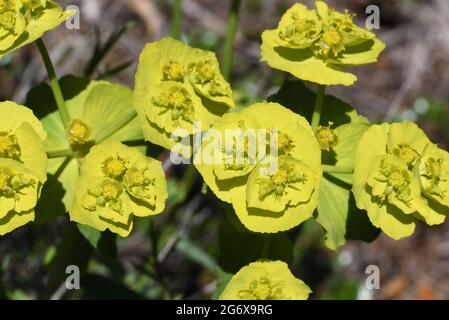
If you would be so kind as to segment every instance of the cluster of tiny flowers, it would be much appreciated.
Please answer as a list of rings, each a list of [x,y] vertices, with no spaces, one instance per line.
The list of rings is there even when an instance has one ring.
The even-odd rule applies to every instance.
[[[29,222],[34,220],[34,209],[37,203],[43,183],[46,181],[46,156],[43,145],[43,141],[46,137],[46,133],[38,120],[28,108],[7,101],[0,103],[0,235],[3,235]]]
[[[306,300],[311,292],[310,288],[302,281],[294,277],[289,269],[287,264],[281,261],[258,261],[245,266],[234,275],[218,299],[225,300]]]
[[[74,12],[65,12],[56,4],[52,1],[48,0],[2,0],[0,4],[0,57],[41,37],[43,33],[55,27],[67,19]]]
[[[218,145],[214,148],[214,158],[221,160],[211,164],[199,161],[195,161],[197,167],[209,187],[221,200],[232,203],[238,217],[245,227],[254,232],[278,232],[293,228],[311,216],[317,204],[317,198],[321,173],[321,151],[312,129],[306,119],[275,103],[257,103],[238,112],[225,114],[222,119],[214,124],[213,130],[219,134],[218,141],[225,141],[217,144],[216,135],[209,132],[203,139],[201,150],[209,150],[211,146]],[[197,152],[195,160],[206,156]]]
[[[406,122],[389,124],[375,125],[366,131],[360,140],[356,156],[354,175],[354,185],[353,189],[358,207],[367,210],[372,223],[391,237],[397,239],[408,236],[413,233],[416,219],[424,220],[429,225],[442,223],[449,208],[449,195],[447,191],[449,184],[449,154],[432,143],[421,130],[413,123]]]
[[[317,139],[320,144],[322,150],[327,151],[334,151],[338,143],[338,137],[334,130],[332,128],[332,124],[334,124],[330,122],[328,126],[320,126],[315,130],[315,134]]]
[[[144,156],[138,151],[116,142],[106,142],[93,147],[84,160],[83,171],[78,183],[74,203],[70,211],[71,219],[80,223],[87,224],[101,231],[108,229],[122,236],[127,236],[132,228],[132,216],[146,216],[160,213],[164,208],[167,195],[165,178],[160,161]]]
[[[371,63],[376,61],[379,54],[385,48],[384,44],[377,39],[373,33],[354,24],[352,15],[347,12],[340,13],[328,7],[324,1],[316,1],[316,10],[310,10],[302,4],[294,4],[282,17],[276,29],[264,31],[262,35],[262,60],[267,62],[271,67],[288,72],[301,79],[327,85],[335,84],[352,85],[357,78],[352,74],[343,70],[342,67],[346,67]]]
[[[195,121],[201,122],[202,127],[207,128],[225,112],[229,109],[234,107],[231,88],[220,73],[218,62],[214,54],[203,50],[192,48],[177,40],[166,38],[147,45],[141,55],[138,71],[136,76],[135,105],[142,122],[145,135],[148,140],[154,143],[170,149],[175,145],[176,141],[172,138],[172,134],[181,128],[188,134],[193,134],[195,130],[194,125]],[[152,69],[151,75],[146,71]]]

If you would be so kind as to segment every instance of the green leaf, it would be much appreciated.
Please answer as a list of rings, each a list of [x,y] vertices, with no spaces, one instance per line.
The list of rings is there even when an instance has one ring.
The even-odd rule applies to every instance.
[[[326,231],[326,237],[325,244],[329,249],[336,250],[345,243],[346,223],[349,207],[349,203],[350,191],[335,184],[324,177],[321,180],[320,191],[320,195],[318,203],[318,214],[315,219]]]
[[[270,102],[277,102],[297,113],[305,117],[310,122],[312,118],[316,96],[314,92],[306,87],[302,81],[298,80],[286,80],[278,92],[267,99]],[[349,123],[370,123],[365,117],[358,114],[356,110],[347,103],[333,96],[326,95],[324,99],[320,124],[327,125],[329,121],[333,122],[333,127],[338,127],[341,125]]]
[[[116,235],[108,230],[101,232],[89,226],[81,224],[76,224],[79,231],[90,244],[103,256],[112,260],[116,259],[117,252]]]
[[[221,294],[224,290],[229,282],[232,278],[233,274],[231,273],[226,272],[218,266],[216,270],[217,278],[217,283],[216,288],[212,296],[212,299],[216,300]]]
[[[375,228],[368,222],[361,219],[352,219],[349,226],[351,230],[348,230],[348,217],[366,217],[366,212],[358,209],[355,205],[351,191],[352,178],[352,174],[344,173],[333,173],[331,174],[324,174],[320,187],[320,195],[318,205],[318,213],[315,220],[327,231],[325,245],[332,250],[336,250],[344,244],[349,234],[357,233],[357,237],[363,239],[361,234],[353,230],[359,230],[363,227],[368,232],[366,239],[371,239],[371,234],[375,234]],[[364,123],[356,123],[352,124],[345,124],[335,129],[339,142],[334,153],[334,164],[338,167],[347,167],[352,168],[354,165],[354,156],[358,141],[369,125]]]
[[[177,250],[192,261],[197,263],[202,266],[206,269],[215,274],[216,268],[216,262],[209,254],[196,244],[187,239],[183,238],[178,241],[176,248]]]
[[[101,232],[87,225],[79,224],[77,224],[78,229],[79,231],[90,244],[95,248],[96,248],[101,237]]]
[[[293,258],[293,249],[291,241],[285,233],[267,234],[244,232],[237,230],[228,220],[224,220],[221,224],[219,230],[219,265],[225,272],[235,273],[244,266],[259,259],[280,260],[289,263]]]

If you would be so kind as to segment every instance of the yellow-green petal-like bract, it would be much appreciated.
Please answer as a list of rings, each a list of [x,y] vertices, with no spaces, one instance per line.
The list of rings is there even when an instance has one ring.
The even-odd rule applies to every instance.
[[[74,202],[69,212],[71,220],[83,224],[89,225],[101,231],[107,229],[124,237],[128,236],[132,229],[133,223],[133,216],[143,217],[161,213],[165,207],[165,203],[167,196],[167,187],[164,173],[160,162],[150,157],[146,157],[137,150],[126,146],[118,142],[111,141],[94,146],[84,160],[80,177],[77,184]]]
[[[46,137],[46,133],[38,119],[34,116],[31,110],[23,106],[17,105],[12,101],[0,102],[0,235],[3,235],[29,222],[34,221],[35,215],[34,210],[43,185],[47,178],[46,172],[47,156],[44,150],[44,141]]]
[[[34,221],[35,216],[34,211],[42,187],[42,183],[34,173],[24,167],[20,162],[13,160],[0,158],[0,235],[3,235],[29,222]]]
[[[428,225],[441,224],[449,211],[449,196],[446,192],[449,176],[449,158],[446,151],[441,150],[429,140],[425,134],[416,124],[408,122],[374,125],[364,133],[359,142],[356,153],[353,180],[353,192],[358,207],[367,211],[370,221],[393,239],[398,239],[409,236],[414,232],[417,219],[425,221]]]
[[[0,158],[8,158],[18,161],[23,164],[25,168],[33,172],[38,177],[41,182],[45,182],[47,177],[47,156],[44,149],[44,141],[46,140],[47,134],[42,125],[30,109],[10,101],[0,102]]]
[[[38,39],[46,32],[54,28],[74,14],[74,11],[63,11],[60,6],[50,0],[43,1],[27,0],[2,0],[0,3],[0,57],[32,42]]]
[[[158,41],[147,44],[141,54],[135,80],[134,104],[139,116],[146,139],[169,150],[177,143],[176,138],[188,136],[198,131],[196,124],[204,130],[208,130],[209,126],[229,109],[234,107],[231,88],[221,74],[216,56],[213,52],[193,48],[177,40],[165,38]]]
[[[102,140],[107,141],[130,141],[143,139],[142,131],[134,109],[132,91],[127,87],[105,81],[90,81],[83,91],[66,101],[67,108],[72,121],[69,131],[63,127],[58,110],[42,118],[43,124],[48,133],[48,137],[45,143],[45,150],[50,153],[72,149],[71,142],[78,142],[74,147],[78,154],[78,158],[83,158],[93,144],[98,143]],[[64,168],[58,179],[64,190],[64,195],[62,200],[67,211],[71,207],[80,170],[81,162],[74,158],[67,159],[63,157],[48,159],[48,172],[53,175],[60,170]],[[66,80],[62,79],[61,86],[71,86],[71,81],[66,85]],[[123,125],[124,118],[130,120],[127,124]],[[112,133],[113,127],[116,131]]]
[[[307,300],[311,290],[303,281],[295,277],[291,272],[287,264],[281,261],[258,261],[249,264],[238,271],[231,279],[222,293],[219,297],[220,300]]]
[[[219,199],[232,204],[238,218],[246,228],[254,232],[274,233],[291,229],[311,217],[317,205],[319,185],[322,174],[320,147],[312,129],[305,118],[276,103],[258,103],[238,111],[225,114],[221,120],[216,122],[203,138],[200,150],[195,154],[194,163],[206,183]]]
[[[348,67],[362,65],[376,62],[379,55],[385,48],[385,44],[376,38],[374,34],[367,30],[356,26],[352,21],[353,16],[346,11],[344,15],[328,7],[324,1],[316,1],[316,10],[310,10],[304,5],[298,3],[293,5],[282,17],[277,28],[272,30],[267,30],[262,33],[261,55],[263,61],[267,62],[273,68],[288,72],[300,79],[326,85],[351,85],[357,80],[356,76],[346,70]]]

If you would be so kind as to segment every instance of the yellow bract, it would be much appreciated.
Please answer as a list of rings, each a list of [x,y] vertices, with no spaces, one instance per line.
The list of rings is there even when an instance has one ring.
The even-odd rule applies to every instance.
[[[46,133],[39,121],[33,114],[31,110],[11,102],[0,102],[0,235],[3,235],[35,219],[34,210],[43,185],[47,178],[46,171],[47,157],[42,144],[46,137]]]
[[[218,198],[232,204],[237,216],[245,227],[251,231],[273,233],[291,229],[311,217],[317,205],[319,184],[322,173],[321,164],[321,151],[312,129],[306,119],[276,103],[257,103],[238,112],[228,113],[210,129],[203,139],[201,148],[195,156],[194,163],[208,185]]]
[[[316,1],[316,10],[310,10],[302,4],[294,4],[282,17],[276,29],[264,31],[262,35],[262,60],[267,62],[273,68],[288,72],[301,79],[325,85],[351,85],[357,80],[356,76],[346,71],[346,67],[374,63],[385,47],[384,43],[377,39],[374,34],[365,29],[356,26],[352,21],[352,17],[347,11],[343,14],[330,9],[324,1]]]
[[[38,39],[46,32],[54,28],[64,21],[69,17],[74,14],[74,11],[63,11],[55,2],[48,0],[2,0],[0,4],[0,58],[4,55],[17,49]]]
[[[63,202],[66,210],[69,210],[73,202],[74,194],[82,163],[81,159],[87,154],[92,145],[101,141],[126,141],[143,140],[143,134],[133,106],[133,98],[132,91],[124,86],[103,81],[91,81],[84,89],[76,95],[65,101],[71,120],[67,129],[63,127],[58,110],[42,118],[42,122],[48,132],[48,138],[45,142],[45,150],[50,153],[57,153],[62,150],[73,150],[75,156],[68,160],[63,157],[48,159],[48,170],[50,174],[56,174],[60,168],[64,168],[58,179],[64,190]],[[123,119],[129,119],[128,123],[124,125]],[[74,77],[73,81],[81,81]]]
[[[101,231],[108,229],[124,237],[130,234],[133,224],[133,216],[143,217],[160,213],[164,210],[167,194],[167,188],[164,174],[160,161],[142,155],[138,150],[125,146],[118,142],[105,142],[92,148],[84,160],[82,172],[77,184],[74,202],[69,212],[71,220],[91,226]]]
[[[135,105],[147,140],[164,147],[170,149],[178,142],[174,135],[183,137],[198,131],[195,126],[195,122],[205,130],[216,120],[229,109],[234,107],[231,88],[220,73],[218,62],[214,53],[190,47],[182,42],[170,38],[166,38],[155,42],[147,44],[140,57],[135,86]]]
[[[423,131],[411,122],[375,125],[366,131],[359,142],[355,160],[353,193],[358,207],[366,210],[373,225],[382,229],[386,234],[395,239],[399,239],[411,235],[415,228],[415,220],[420,219],[431,225],[442,224],[449,209],[449,195],[446,191],[449,185],[449,156],[447,152],[432,144]]]
[[[289,269],[287,263],[280,261],[260,261],[251,263],[240,270],[234,275],[218,299],[225,300],[307,300],[311,290],[304,282],[299,279],[295,278]]]

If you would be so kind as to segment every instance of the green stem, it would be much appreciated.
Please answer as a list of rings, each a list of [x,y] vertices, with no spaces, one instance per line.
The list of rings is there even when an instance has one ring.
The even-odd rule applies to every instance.
[[[64,157],[71,157],[74,155],[73,151],[69,149],[67,149],[63,150],[49,151],[47,153],[48,158],[50,159]]]
[[[65,103],[59,83],[57,79],[55,71],[47,50],[42,38],[36,39],[36,44],[39,50],[43,60],[45,67],[47,71],[51,87],[59,112],[62,121],[65,128],[69,125],[70,121],[70,117],[66,107]]]
[[[171,37],[179,40],[181,36],[182,22],[182,0],[173,0],[174,2],[173,6],[174,6],[173,14],[173,18],[170,31]]]
[[[96,144],[99,144],[107,139],[131,122],[137,115],[138,114],[134,112],[114,123],[108,128],[111,130],[109,130],[102,135],[96,140]]]
[[[241,0],[232,0],[232,3],[230,9],[228,18],[227,31],[224,47],[222,72],[225,79],[229,81],[232,67],[233,63],[234,49],[234,41],[235,35],[237,28],[238,16]]]
[[[323,165],[323,171],[327,173],[334,174],[352,174],[354,169],[353,167],[342,167],[330,165]]]
[[[260,258],[264,259],[268,259],[269,257],[270,250],[272,239],[270,236],[267,236],[263,241],[263,245],[262,247],[261,254]]]
[[[320,119],[323,105],[325,90],[325,85],[319,85],[318,87],[313,115],[311,124],[313,128],[317,128],[318,127],[320,123]]]

